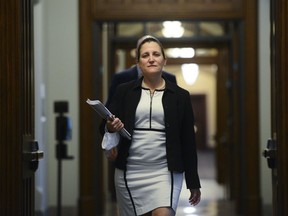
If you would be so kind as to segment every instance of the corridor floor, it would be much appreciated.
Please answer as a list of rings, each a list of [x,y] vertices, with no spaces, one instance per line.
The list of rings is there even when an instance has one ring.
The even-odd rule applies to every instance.
[[[179,204],[177,209],[176,216],[230,216],[235,216],[233,203],[232,203],[225,199],[225,191],[215,180],[215,159],[213,151],[198,151],[198,159],[199,167],[198,165],[200,179],[202,188],[201,189],[201,202],[197,206],[193,207],[189,204],[188,200],[190,193],[186,188],[186,185],[184,181],[182,192],[180,197]],[[115,205],[111,205],[114,207],[107,207],[107,212],[106,216],[117,216],[117,213],[115,212]]]
[[[188,203],[188,198],[190,194],[186,187],[184,182],[183,187],[179,202],[179,205],[176,214],[178,216],[220,216],[226,215],[232,216],[236,215],[234,212],[234,208],[233,203],[226,200],[225,191],[223,187],[216,182],[215,164],[215,160],[214,151],[198,151],[198,170],[202,188],[201,189],[201,202],[197,206],[193,207]]]
[[[196,206],[194,207],[188,204],[188,198],[190,194],[188,190],[183,186],[182,193],[180,197],[178,208],[176,214],[178,216],[221,216],[225,215],[234,216],[233,210],[233,204],[228,201],[224,199],[224,193],[223,188],[216,183],[214,179],[202,179],[201,182],[202,187],[201,190],[201,202]]]

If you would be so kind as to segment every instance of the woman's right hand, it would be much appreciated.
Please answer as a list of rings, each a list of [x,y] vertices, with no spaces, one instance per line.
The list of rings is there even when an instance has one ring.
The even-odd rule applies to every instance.
[[[123,127],[124,129],[124,124],[122,122],[119,118],[115,118],[114,115],[112,118],[108,118],[106,124],[106,126],[109,132],[112,133],[110,132],[115,132],[120,131]]]
[[[104,153],[106,157],[109,161],[115,161],[118,155],[118,151],[117,147],[115,147],[109,150],[104,150]]]

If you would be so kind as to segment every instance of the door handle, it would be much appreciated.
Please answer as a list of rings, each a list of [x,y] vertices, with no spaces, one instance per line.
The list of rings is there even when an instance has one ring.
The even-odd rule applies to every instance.
[[[23,157],[24,161],[29,162],[30,164],[30,169],[35,172],[38,168],[39,160],[43,159],[44,157],[44,152],[39,150],[39,148],[38,141],[34,140],[30,140],[29,143],[29,147],[25,152],[24,150]]]
[[[38,151],[34,151],[34,152],[27,153],[27,156],[26,156],[28,160],[32,162],[35,161],[39,161],[39,160],[44,158],[44,152],[39,150]]]
[[[267,160],[268,167],[272,169],[275,168],[276,168],[276,140],[270,139],[267,142],[267,148],[263,150],[262,154]]]
[[[39,161],[39,160],[44,158],[44,152],[39,150],[39,148],[38,141],[34,140],[29,142],[30,147],[30,151],[28,151],[24,152],[24,160],[27,161],[31,161],[31,162],[35,161]]]

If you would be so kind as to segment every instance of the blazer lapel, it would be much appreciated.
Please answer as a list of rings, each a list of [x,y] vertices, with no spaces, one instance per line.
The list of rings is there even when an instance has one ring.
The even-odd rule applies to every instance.
[[[137,107],[138,104],[141,96],[141,85],[142,79],[140,79],[136,81],[134,86],[130,87],[130,88],[127,92],[126,96],[125,97],[127,101],[125,103],[126,105],[124,113],[125,113],[125,121],[126,119],[125,126],[125,127],[131,134],[134,128],[135,116],[135,115]]]

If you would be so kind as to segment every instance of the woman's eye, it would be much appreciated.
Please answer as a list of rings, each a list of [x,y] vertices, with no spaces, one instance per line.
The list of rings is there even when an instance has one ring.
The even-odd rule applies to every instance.
[[[143,53],[142,58],[146,58],[150,55],[147,54],[144,54]]]
[[[157,52],[153,53],[152,52],[152,56],[158,57],[161,56],[161,53]],[[150,55],[147,53],[146,55],[145,53],[141,55],[141,58],[148,58]]]

